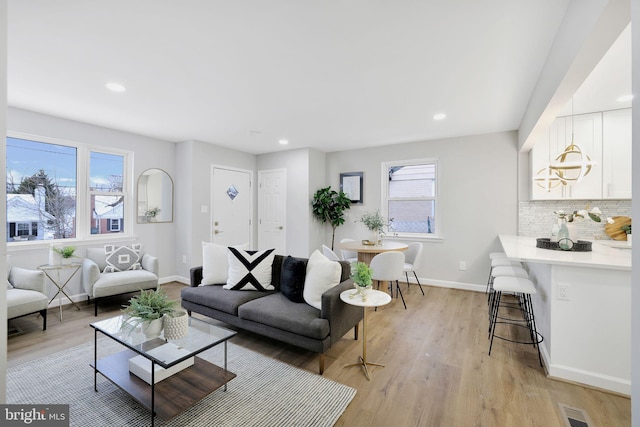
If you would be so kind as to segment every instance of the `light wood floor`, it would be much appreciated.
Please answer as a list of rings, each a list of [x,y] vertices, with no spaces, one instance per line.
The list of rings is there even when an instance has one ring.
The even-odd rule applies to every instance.
[[[542,427],[563,426],[557,402],[585,410],[595,426],[631,426],[630,399],[546,378],[533,347],[497,341],[488,357],[486,295],[479,293],[425,286],[425,297],[414,284],[409,291],[402,284],[408,309],[404,310],[400,301],[396,300],[376,312],[368,310],[368,334],[367,355],[369,360],[385,363],[386,367],[372,367],[372,378],[369,382],[358,367],[344,368],[347,364],[355,362],[362,351],[362,340],[354,341],[351,332],[327,352],[325,377],[358,389],[356,396],[336,425],[341,426],[453,426],[538,426]],[[41,319],[31,316],[11,321],[10,326],[18,326],[24,332],[8,338],[8,365],[13,366],[93,339],[93,330],[88,323],[95,321],[92,308],[83,301],[80,312],[70,306],[65,307],[64,322],[60,322],[54,309],[49,311],[47,332],[41,332]],[[317,372],[317,356],[312,353],[243,331],[232,339],[234,343],[309,371]],[[111,300],[110,305],[100,309],[99,319],[117,315],[121,304],[125,303],[131,295]],[[178,298],[182,284],[173,283],[162,286],[174,298]],[[79,361],[79,366],[85,366],[88,362]]]

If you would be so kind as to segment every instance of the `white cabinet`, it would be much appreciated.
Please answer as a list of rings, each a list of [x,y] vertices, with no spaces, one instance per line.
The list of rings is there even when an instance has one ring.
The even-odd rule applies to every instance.
[[[632,118],[631,109],[623,109],[619,110],[603,112],[603,162],[602,166],[603,174],[603,198],[624,199],[631,198],[632,168]]]
[[[532,179],[533,177],[531,196],[532,200],[631,198],[631,109],[621,110],[593,113],[557,118],[550,127],[548,139],[539,140],[532,149],[530,155]],[[535,178],[540,176],[540,171],[545,169],[549,163],[557,162],[558,157],[572,141],[581,148],[583,155],[588,157],[594,164],[589,173],[579,183],[571,182],[566,185],[559,185],[549,191],[537,184]],[[569,176],[577,176],[575,171],[569,172]]]

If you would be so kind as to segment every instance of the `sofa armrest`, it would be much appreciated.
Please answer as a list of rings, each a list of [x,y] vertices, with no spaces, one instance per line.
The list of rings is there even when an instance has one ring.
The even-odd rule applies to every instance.
[[[45,293],[45,275],[43,271],[26,269],[17,267],[11,267],[8,279],[11,284],[16,288],[20,289],[38,291],[36,292]]]
[[[198,266],[190,269],[190,285],[193,287],[197,287],[202,281],[202,274],[203,268],[202,266]]]
[[[158,260],[157,257],[150,255],[145,253],[142,258],[141,261],[141,265],[144,270],[151,272],[157,276],[158,276],[159,272]]]
[[[332,345],[343,337],[349,330],[353,328],[363,319],[364,313],[364,308],[344,303],[340,299],[340,293],[346,290],[353,289],[353,281],[348,279],[323,293],[321,305],[321,317],[330,321],[330,336]]]
[[[81,282],[83,287],[85,291],[89,297],[93,297],[93,286],[100,276],[100,270],[97,264],[92,260],[88,258],[84,258],[82,263],[82,267]]]

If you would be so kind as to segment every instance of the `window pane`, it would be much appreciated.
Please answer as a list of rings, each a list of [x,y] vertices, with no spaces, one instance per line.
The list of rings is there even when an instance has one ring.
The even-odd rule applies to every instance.
[[[435,201],[431,200],[423,201],[394,201],[390,200],[388,204],[389,218],[393,220],[391,228],[393,232],[404,233],[435,233]]]
[[[411,198],[426,197],[435,197],[435,164],[427,164],[425,165],[395,166],[389,167],[389,198],[400,198],[407,197]]]
[[[90,155],[90,191],[113,192],[123,192],[123,186],[124,156],[116,155],[92,151]]]
[[[7,142],[6,188],[7,194],[7,241],[22,240],[45,240],[70,238],[75,237],[76,193],[76,177],[77,151],[75,147],[71,147],[8,137]]]
[[[122,232],[122,228],[119,225],[123,223],[124,209],[124,196],[113,196],[91,195],[91,210],[92,214],[91,225],[91,234],[108,234],[116,232]],[[118,223],[117,229],[113,230],[111,225],[114,221]]]

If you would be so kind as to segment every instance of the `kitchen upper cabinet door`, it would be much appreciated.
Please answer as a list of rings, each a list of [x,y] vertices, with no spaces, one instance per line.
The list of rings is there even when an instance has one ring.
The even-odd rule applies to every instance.
[[[589,113],[565,118],[567,147],[573,140],[573,143],[579,146],[582,151],[583,156],[588,156],[595,164],[589,173],[579,182],[573,182],[564,186],[564,199],[597,199],[602,198],[602,163],[602,149],[603,145],[602,136],[602,113]],[[571,176],[575,176],[578,172],[573,172]]]
[[[559,185],[549,191],[544,188],[544,183],[539,184],[534,178],[542,176],[547,166],[565,147],[565,140],[566,128],[564,118],[554,120],[550,127],[548,137],[542,138],[535,143],[530,153],[531,171],[532,176],[531,187],[531,200],[555,200],[563,198],[563,186]],[[557,147],[561,147],[559,152]]]
[[[633,196],[631,194],[632,172],[632,109],[624,109],[621,110],[603,112],[603,198],[624,199],[629,199]]]

